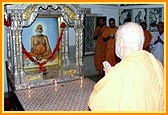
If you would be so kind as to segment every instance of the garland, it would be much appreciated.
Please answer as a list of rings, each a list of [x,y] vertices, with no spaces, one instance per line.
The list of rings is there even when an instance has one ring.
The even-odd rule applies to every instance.
[[[11,25],[11,18],[9,17],[7,17],[7,20],[4,15],[4,25],[8,27],[12,26]]]
[[[39,71],[41,72],[45,72],[46,70],[47,69],[43,66],[50,60],[52,60],[55,54],[59,49],[60,42],[61,42],[64,29],[66,26],[66,25],[63,21],[60,26],[61,30],[61,32],[57,43],[56,46],[53,51],[49,58],[45,61],[40,63],[40,62],[34,59],[27,51],[24,47],[23,43],[22,46],[22,52],[33,62],[37,65],[39,65]]]

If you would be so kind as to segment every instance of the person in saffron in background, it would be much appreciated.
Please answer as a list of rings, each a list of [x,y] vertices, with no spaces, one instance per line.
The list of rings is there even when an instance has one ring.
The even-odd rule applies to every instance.
[[[139,24],[132,22],[128,22],[118,27],[116,34],[116,38],[115,36],[116,42],[116,55],[122,60],[113,67],[107,62],[108,61],[103,62],[104,67],[105,75],[102,79],[97,82],[89,99],[88,105],[91,111],[96,111],[134,111],[132,112],[139,111],[164,111],[164,88],[163,67],[159,60],[158,60],[150,53],[144,50],[142,50],[144,41],[144,33],[142,28]]]
[[[145,39],[143,47],[143,49],[149,52],[150,52],[150,43],[152,39],[152,35],[151,34],[147,29],[147,23],[146,22],[142,22],[141,25],[143,29],[144,33]]]
[[[118,62],[117,57],[115,53],[115,34],[118,28],[115,24],[115,20],[114,18],[110,18],[109,21],[109,28],[105,30],[102,34],[102,35],[104,39],[105,44],[106,42],[106,49],[105,56],[105,60],[109,62],[111,66],[112,65],[113,66]]]
[[[102,63],[105,59],[105,43],[104,43],[102,34],[104,30],[108,28],[106,25],[105,20],[103,17],[100,17],[98,20],[98,25],[95,29],[94,35],[93,36],[96,41],[95,51],[94,60],[95,67],[97,71],[99,71],[100,74],[103,74],[103,65]]]

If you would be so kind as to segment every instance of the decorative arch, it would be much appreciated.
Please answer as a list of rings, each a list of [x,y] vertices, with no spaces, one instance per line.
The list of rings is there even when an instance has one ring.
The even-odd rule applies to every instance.
[[[79,17],[79,16],[81,12],[79,7],[77,6],[79,5],[65,4],[60,5],[58,4],[42,4],[44,5],[36,4],[31,4],[33,5],[28,5],[25,9],[23,13],[23,26],[28,26],[35,20],[37,15],[41,12],[38,12],[42,9],[43,10],[47,10],[50,6],[53,10],[52,14],[55,15],[53,14],[61,15],[65,21],[69,26],[74,26],[76,21],[80,20]]]

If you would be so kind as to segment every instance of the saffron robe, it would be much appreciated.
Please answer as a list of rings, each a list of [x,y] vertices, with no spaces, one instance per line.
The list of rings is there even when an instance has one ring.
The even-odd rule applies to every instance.
[[[106,40],[106,48],[105,52],[106,50],[105,55],[105,61],[108,61],[112,67],[113,66],[117,63],[117,57],[115,53],[115,37],[114,38],[110,38],[107,42]],[[107,38],[108,36],[113,34],[115,36],[115,34],[118,28],[116,27],[113,28],[109,27],[107,27],[109,28],[105,30],[102,34],[103,38]]]
[[[150,53],[146,51],[142,50],[141,50],[131,54],[124,58],[109,71],[102,79],[98,81],[94,87],[93,91],[91,94],[88,104],[91,110],[96,111],[114,111],[112,112],[119,111],[163,111],[164,109],[164,104],[163,73],[163,67],[161,63]]]
[[[150,52],[150,46],[149,48],[152,38],[152,36],[150,32],[146,30],[144,30],[145,41],[144,42],[143,49],[149,52]]]
[[[106,44],[104,43],[102,34],[104,30],[108,28],[107,26],[103,26],[102,28],[98,27],[97,26],[94,33],[94,37],[98,35],[100,31],[102,33],[97,37],[95,49],[94,60],[95,67],[97,71],[103,71],[103,64],[102,63],[105,59],[105,50]]]

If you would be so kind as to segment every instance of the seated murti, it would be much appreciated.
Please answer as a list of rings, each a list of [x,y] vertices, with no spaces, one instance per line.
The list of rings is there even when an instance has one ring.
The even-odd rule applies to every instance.
[[[46,47],[41,44],[40,44],[36,46],[35,45],[34,52],[32,52],[28,53],[32,56],[36,57],[37,60],[48,59],[50,56],[51,54],[52,53],[46,50],[48,49],[44,48]]]
[[[29,56],[30,54],[33,58],[34,56],[36,60],[41,61],[43,59],[48,59],[50,56],[51,54],[52,53],[46,50],[48,49],[44,48],[46,47],[41,44],[40,44],[34,47],[34,51],[30,52],[29,51]],[[28,58],[25,54],[24,56],[24,59]],[[55,57],[55,56],[54,55],[54,57]]]
[[[31,52],[29,52],[29,56],[30,55],[33,57],[38,61],[40,61],[44,59],[48,59],[51,55],[51,50],[50,45],[48,39],[48,37],[47,36],[42,34],[43,30],[43,28],[41,24],[37,25],[35,32],[36,32],[36,35],[32,36],[31,41]],[[25,55],[24,58],[25,59],[28,57]],[[53,59],[56,57],[54,56],[52,59]]]

